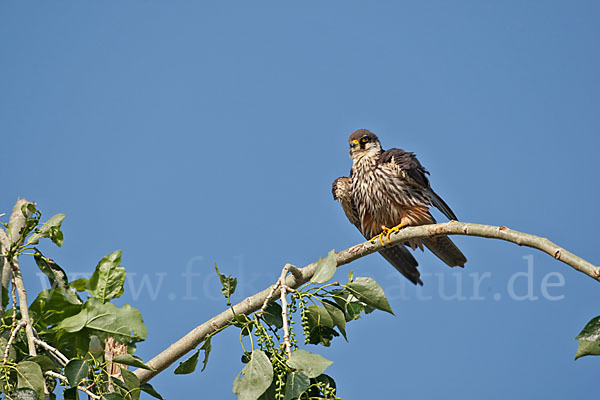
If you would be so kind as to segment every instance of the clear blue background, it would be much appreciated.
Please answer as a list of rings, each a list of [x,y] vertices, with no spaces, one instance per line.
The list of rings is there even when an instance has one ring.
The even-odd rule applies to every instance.
[[[332,249],[343,249],[363,240],[330,196],[331,180],[348,172],[347,137],[354,129],[369,128],[379,135],[384,147],[399,147],[415,152],[432,174],[431,183],[463,221],[497,224],[545,236],[593,262],[599,262],[598,153],[600,126],[600,5],[594,1],[435,1],[393,2],[339,1],[317,2],[69,1],[0,2],[0,123],[1,173],[0,210],[9,212],[18,195],[37,202],[45,217],[65,212],[63,249],[47,244],[42,248],[72,275],[91,272],[101,256],[121,248],[129,285],[119,304],[129,303],[141,310],[150,333],[137,352],[146,360],[224,308],[212,263],[240,279],[237,301],[273,283],[286,261],[302,267]],[[348,325],[349,343],[337,338],[331,348],[309,347],[335,362],[327,372],[336,379],[343,399],[402,397],[428,399],[580,398],[597,392],[598,358],[573,359],[577,344],[573,339],[588,320],[600,313],[598,283],[541,253],[498,241],[461,237],[455,239],[469,259],[464,271],[451,270],[428,253],[417,253],[426,285],[420,290],[407,283],[377,254],[350,265],[358,276],[373,276],[387,292],[396,316],[378,312]],[[215,337],[207,371],[175,377],[171,368],[150,382],[167,398],[232,398],[232,380],[241,368],[238,332],[232,328]],[[511,276],[527,270],[529,255],[533,255],[533,300],[517,300],[509,294]],[[564,286],[548,288],[550,295],[564,298],[553,301],[542,296],[541,281],[552,271],[564,277]],[[24,260],[30,293],[42,288],[32,263]],[[513,281],[517,295],[527,294],[527,280],[522,275]],[[474,300],[473,279],[487,273],[478,293],[484,300]],[[456,291],[460,281],[465,300],[445,300]],[[185,283],[186,266],[198,275]],[[156,292],[139,286],[144,277]],[[337,272],[342,281],[350,266]]]

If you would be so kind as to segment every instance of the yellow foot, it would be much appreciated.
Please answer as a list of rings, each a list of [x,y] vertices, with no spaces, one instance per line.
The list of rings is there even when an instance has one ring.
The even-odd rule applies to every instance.
[[[382,226],[382,232],[369,240],[372,242],[378,240],[380,241],[382,246],[386,246],[383,240],[384,235],[387,241],[387,245],[391,243],[390,236],[393,233],[397,232],[401,229],[407,226],[408,225],[402,223],[398,225],[391,228],[385,227],[387,226]]]
[[[370,239],[370,242],[376,242],[374,241],[378,240],[380,241],[382,246],[385,246],[383,239],[384,232],[383,232],[378,235],[377,235]]]

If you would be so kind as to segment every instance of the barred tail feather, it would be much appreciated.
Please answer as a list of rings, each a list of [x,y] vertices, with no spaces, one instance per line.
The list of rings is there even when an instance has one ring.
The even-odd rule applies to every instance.
[[[418,264],[416,260],[404,245],[399,245],[383,249],[378,252],[403,275],[413,283],[416,285],[424,285],[420,278],[420,274],[417,268]]]
[[[453,243],[449,237],[445,236],[438,236],[424,239],[423,242],[427,248],[431,251],[439,258],[451,267],[460,266],[458,267],[463,267],[467,260],[466,258],[457,246]]]

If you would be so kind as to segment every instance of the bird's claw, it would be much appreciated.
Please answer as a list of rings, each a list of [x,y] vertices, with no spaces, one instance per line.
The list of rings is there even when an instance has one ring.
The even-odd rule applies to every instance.
[[[403,228],[407,226],[407,224],[402,223],[400,224],[395,226],[391,228],[385,227],[387,226],[382,226],[382,232],[371,239],[369,240],[372,242],[378,240],[380,241],[382,246],[386,246],[383,239],[384,235],[387,241],[387,245],[391,243],[390,236],[391,234],[399,231]]]

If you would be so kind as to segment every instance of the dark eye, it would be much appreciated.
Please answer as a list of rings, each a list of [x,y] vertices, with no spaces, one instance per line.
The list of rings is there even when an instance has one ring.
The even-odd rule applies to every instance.
[[[363,144],[367,143],[369,141],[367,137],[364,137],[360,139],[360,143]]]

